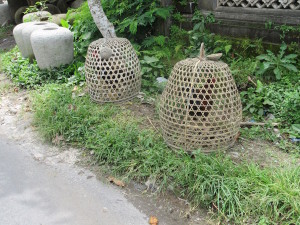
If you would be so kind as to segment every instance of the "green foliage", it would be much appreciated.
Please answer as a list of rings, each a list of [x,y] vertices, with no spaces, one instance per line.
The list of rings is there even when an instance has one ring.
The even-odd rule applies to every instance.
[[[244,106],[243,110],[250,113],[250,114],[257,115],[260,119],[264,115],[266,111],[270,106],[274,105],[275,104],[265,97],[266,95],[267,90],[259,80],[257,80],[257,87],[255,88],[249,88],[247,91],[241,92],[241,96],[242,102]]]
[[[265,79],[269,80],[275,77],[277,79],[275,80],[280,80],[283,75],[287,72],[298,72],[298,70],[296,66],[297,60],[296,61],[297,56],[296,54],[292,54],[286,55],[285,54],[287,48],[287,44],[283,44],[280,48],[280,51],[278,55],[276,55],[272,52],[269,50],[267,50],[267,54],[261,55],[256,58],[261,61],[260,68],[257,74],[264,77]]]
[[[11,25],[6,26],[0,27],[0,39],[5,38],[7,36],[8,32],[10,32],[12,30],[13,26]]]
[[[41,11],[45,11],[47,9],[46,2],[47,4],[47,0],[40,0],[42,1],[37,1],[33,6],[29,6],[24,13],[25,14],[36,12]]]
[[[300,133],[292,127],[296,124],[300,124],[300,94],[299,81],[293,84],[285,77],[281,82],[272,83],[267,85],[263,85],[258,79],[256,88],[251,87],[241,93],[241,99],[244,106],[244,110],[248,115],[252,115],[256,119],[262,119],[268,114],[272,114],[281,125],[281,128],[292,137],[300,137]]]
[[[275,83],[268,85],[266,96],[265,98],[269,100],[274,103],[270,108],[270,112],[282,122],[282,126],[290,128],[292,124],[299,124],[300,122],[300,83],[299,79],[297,83],[291,84],[289,80],[285,79],[281,82]],[[300,133],[299,135],[298,137],[300,137]]]
[[[110,21],[115,25],[119,34],[128,38],[135,41],[139,40],[143,40],[144,38],[153,34],[154,30],[153,26],[159,19],[164,20],[169,17],[170,17],[171,9],[172,8],[162,7],[161,8],[160,1],[156,0],[155,1],[149,0],[117,0],[113,1],[107,0],[103,0],[102,3],[105,12]]]
[[[276,133],[275,134],[274,129],[271,124],[267,124],[267,125],[263,127],[259,126],[254,126],[250,128],[243,128],[240,130],[241,136],[248,139],[256,140],[264,140],[269,141],[273,143],[280,149],[285,152],[294,154],[294,155],[298,157],[300,153],[300,145],[294,144],[289,141],[286,137],[282,136],[283,133],[289,132],[293,133],[293,129],[293,127],[297,128],[297,126],[291,126],[291,129],[283,130],[283,132],[276,131],[278,132]],[[294,134],[296,131],[299,135],[299,132],[294,130]]]
[[[165,71],[164,64],[162,64],[160,60],[157,58],[153,56],[149,56],[145,55],[142,60],[140,60],[141,65],[142,69],[141,73],[142,73],[143,80],[142,81],[143,88],[149,93],[154,94],[156,91],[157,93],[157,87],[155,86],[156,80],[156,78],[161,77],[163,77],[167,75]]]
[[[215,21],[213,15],[208,15],[210,16],[205,17],[199,12],[201,11],[196,11],[193,16],[192,21],[195,24],[192,31],[189,32],[190,36],[190,46],[187,52],[189,54],[193,57],[198,56],[201,43],[204,43],[207,52],[213,52],[214,47],[215,43],[214,38],[214,34],[210,33],[206,28],[207,23],[212,23]]]
[[[71,31],[73,32],[74,38],[74,45],[75,57],[82,61],[84,61],[87,50],[90,43],[100,38],[102,36],[101,35],[95,23],[94,22],[88,6],[87,2],[86,2],[81,5],[81,7],[75,10],[69,10],[67,14],[67,20],[72,21],[74,21],[73,26],[71,26]]]
[[[132,42],[141,41],[154,34],[154,24],[160,20],[163,20],[170,16],[171,8],[161,7],[160,5],[160,1],[140,0],[128,0],[124,1],[118,0],[113,1],[107,0],[103,0],[102,3],[103,8],[109,20],[115,25],[118,35],[119,36],[129,38]],[[86,52],[88,43],[100,37],[100,34],[92,18],[87,2],[85,2],[79,9],[70,11],[68,13],[68,20],[74,20],[73,30],[75,36],[75,40],[82,44],[77,48],[79,53]]]
[[[242,163],[237,165],[221,153],[213,155],[206,155],[197,150],[192,156],[183,151],[174,152],[167,148],[160,135],[150,130],[144,130],[140,128],[138,123],[132,115],[119,109],[118,106],[112,106],[108,105],[100,106],[91,102],[88,96],[82,96],[80,89],[75,91],[62,85],[52,85],[46,86],[34,94],[33,103],[35,111],[34,121],[36,125],[49,141],[61,134],[67,142],[95,151],[95,156],[101,165],[109,166],[109,171],[118,175],[144,182],[149,179],[154,180],[159,192],[169,189],[177,193],[183,198],[188,199],[195,205],[202,205],[208,208],[216,206],[221,220],[227,223],[237,224],[258,223],[265,220],[270,224],[299,224],[300,194],[300,166],[291,166],[284,168],[267,168],[262,169],[255,165],[247,163]]]
[[[20,86],[27,88],[34,88],[38,86],[53,82],[60,83],[78,84],[83,82],[85,78],[83,72],[83,63],[81,62],[74,63],[68,66],[62,66],[62,67],[49,70],[40,70],[37,65],[35,60],[32,64],[28,59],[22,58],[21,54],[16,47],[12,50],[2,55],[1,56],[1,70],[5,72],[12,80]]]
[[[254,76],[255,72],[257,68],[257,61],[251,59],[247,59],[245,60],[241,58],[237,59],[239,60],[233,60],[230,66],[232,73],[238,88],[241,91],[246,90],[246,88],[248,87],[249,81],[249,77],[251,80]]]

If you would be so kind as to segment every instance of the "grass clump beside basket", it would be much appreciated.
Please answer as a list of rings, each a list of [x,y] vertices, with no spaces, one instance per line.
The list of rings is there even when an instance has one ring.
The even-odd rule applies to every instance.
[[[139,122],[128,112],[120,110],[119,106],[106,105],[100,106],[91,102],[87,95],[82,96],[81,92],[64,85],[50,84],[33,93],[33,104],[35,112],[35,123],[38,128],[47,139],[51,140],[58,135],[63,137],[65,141],[90,150],[94,150],[99,164],[109,167],[111,172],[126,178],[144,182],[149,179],[154,180],[159,191],[173,190],[178,195],[189,200],[194,204],[213,209],[221,219],[239,224],[300,224],[300,168],[291,166],[286,168],[260,168],[256,165],[243,163],[237,165],[228,158],[221,154],[205,155],[198,151],[191,156],[183,151],[172,152],[166,145],[160,136],[149,129],[144,130],[139,127]]]

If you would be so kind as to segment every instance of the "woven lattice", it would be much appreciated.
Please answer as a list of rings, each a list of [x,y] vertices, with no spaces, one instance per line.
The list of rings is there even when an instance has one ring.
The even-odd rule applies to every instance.
[[[213,55],[205,57],[203,48],[199,58],[191,58],[181,61],[175,65],[161,99],[159,114],[164,138],[168,145],[177,149],[183,149],[187,151],[192,151],[198,149],[208,152],[223,148],[226,148],[233,144],[239,131],[240,123],[242,116],[242,110],[240,98],[236,85],[227,64],[218,61],[221,55]]]
[[[87,84],[92,100],[100,103],[111,102],[119,102],[129,100],[135,97],[139,93],[141,85],[141,81],[140,64],[136,53],[131,44],[127,39],[121,38],[108,38],[106,39],[102,38],[90,44],[87,55],[85,67]]]

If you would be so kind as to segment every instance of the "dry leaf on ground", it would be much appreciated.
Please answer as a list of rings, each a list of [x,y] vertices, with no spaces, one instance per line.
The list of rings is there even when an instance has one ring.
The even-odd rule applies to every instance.
[[[57,137],[53,138],[52,143],[55,145],[59,145],[61,141],[62,142],[64,139],[62,135],[55,134],[57,135],[55,136]]]
[[[158,221],[157,217],[153,216],[151,216],[149,220],[149,224],[152,225],[158,225],[159,221]]]
[[[122,181],[110,176],[109,178],[108,176],[108,181],[115,184],[116,185],[121,187],[125,187],[124,181],[123,183]]]

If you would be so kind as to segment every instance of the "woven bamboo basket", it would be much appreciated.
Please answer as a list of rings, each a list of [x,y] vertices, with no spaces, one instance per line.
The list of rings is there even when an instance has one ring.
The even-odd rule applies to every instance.
[[[85,67],[87,85],[92,100],[99,103],[112,102],[120,102],[129,100],[135,97],[140,92],[141,84],[140,62],[132,45],[126,38],[102,38],[90,44],[87,55]]]
[[[191,58],[178,62],[173,69],[170,77],[161,98],[159,110],[160,121],[164,139],[169,146],[176,149],[182,149],[189,151],[200,149],[204,152],[210,152],[222,149],[227,148],[233,144],[238,134],[242,117],[242,108],[239,94],[235,83],[228,65],[222,62],[218,61],[223,54],[215,54],[206,57],[204,51],[204,45],[202,44],[199,58]]]

